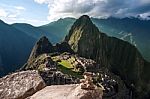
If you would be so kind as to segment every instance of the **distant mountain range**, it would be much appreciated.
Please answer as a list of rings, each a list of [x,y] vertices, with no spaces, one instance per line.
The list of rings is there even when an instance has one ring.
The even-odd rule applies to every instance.
[[[19,68],[17,67],[20,66],[25,63],[27,59],[29,54],[30,54],[30,51],[33,46],[34,43],[36,39],[32,38],[34,37],[29,36],[25,33],[15,28],[10,25],[7,24],[2,21],[0,21],[0,75],[4,75],[10,72],[11,71],[13,71]]]
[[[0,71],[1,71],[0,75],[4,75],[11,71],[13,71],[22,66],[25,62],[29,56],[29,54],[36,40],[40,38],[42,36],[47,36],[52,43],[54,44],[54,43],[62,41],[64,38],[68,33],[72,25],[75,21],[77,19],[71,18],[63,18],[65,19],[60,19],[51,23],[42,26],[36,27],[29,24],[21,23],[17,23],[10,25],[7,24],[2,21],[0,21]],[[150,61],[150,51],[149,53],[150,48],[149,43],[150,45],[150,30],[149,25],[150,27],[150,21],[148,20],[141,20],[137,18],[126,18],[120,19],[111,17],[106,19],[101,19],[91,18],[91,19],[96,26],[103,32],[110,36],[113,36],[127,41],[134,45],[139,49],[143,56],[146,60]],[[13,68],[11,67],[14,66]]]
[[[28,35],[34,38],[38,39],[42,36],[47,36],[50,40],[52,43],[56,43],[61,41],[65,36],[68,32],[71,26],[75,20],[76,19],[70,18],[66,18],[64,19],[60,19],[57,21],[55,21],[53,22],[42,26],[36,27],[29,24],[22,23],[18,23],[12,24],[13,27],[19,30],[24,32]]]
[[[129,42],[134,45],[139,49],[143,56],[146,60],[150,61],[150,54],[149,49],[150,51],[150,46],[148,46],[150,43],[150,27],[149,29],[150,24],[150,20],[142,20],[138,18],[124,18],[120,19],[118,18],[110,17],[106,19],[103,19],[91,18],[94,24],[103,32],[110,36],[116,37]],[[20,30],[37,39],[44,35],[48,37],[52,43],[55,43],[63,40],[66,34],[68,33],[71,26],[75,21],[77,19],[71,18],[66,18],[62,19],[59,19],[59,20],[42,26],[36,27],[33,26],[28,24],[19,24],[21,23],[13,24],[12,26]]]

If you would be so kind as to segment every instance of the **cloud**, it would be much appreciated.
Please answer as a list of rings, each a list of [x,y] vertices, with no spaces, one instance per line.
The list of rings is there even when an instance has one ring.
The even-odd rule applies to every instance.
[[[5,9],[0,8],[0,17],[7,17],[8,14],[5,10]]]
[[[73,17],[77,18],[82,15],[85,14],[89,15],[89,16],[98,18],[103,17],[115,16],[116,17],[122,17],[135,16],[146,13],[150,11],[150,0],[33,0],[36,2],[40,4],[47,4],[49,9],[49,14],[48,19],[51,21],[56,20],[60,18],[69,17]]]
[[[16,19],[16,21],[19,17],[23,12],[23,11],[27,10],[23,7],[21,6],[11,6],[3,4],[2,6],[1,4],[0,11],[0,17],[1,19],[14,20]]]
[[[14,8],[18,10],[26,10],[24,7],[20,6],[15,6]]]
[[[146,12],[148,13],[144,13],[139,15],[141,17],[139,18],[150,20],[150,12]]]
[[[27,10],[23,7],[21,6],[9,6],[11,5],[0,4],[1,8],[0,6],[0,19],[6,21],[4,22],[11,23],[17,21],[21,19],[20,17],[23,12],[23,11]]]

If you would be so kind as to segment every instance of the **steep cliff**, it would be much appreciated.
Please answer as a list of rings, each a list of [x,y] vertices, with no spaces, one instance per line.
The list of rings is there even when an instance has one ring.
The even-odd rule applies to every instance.
[[[121,40],[114,37],[110,37],[103,33],[99,31],[97,27],[93,24],[89,17],[85,15],[83,15],[74,23],[70,30],[68,35],[66,36],[65,41],[68,42],[72,49],[78,54],[83,57],[90,58],[94,60],[102,66],[98,68],[105,67],[109,69],[109,70],[118,75],[119,75],[126,84],[127,86],[128,87],[132,89],[132,92],[134,89],[134,97],[136,97],[140,98],[144,96],[150,97],[148,95],[148,90],[150,90],[149,85],[146,83],[150,83],[150,79],[149,78],[150,74],[147,69],[150,69],[150,63],[146,62],[141,55],[135,46],[132,45],[127,42]],[[139,94],[137,96],[137,93],[141,93]]]
[[[44,36],[39,39],[39,40],[34,46],[31,53],[29,58],[28,61],[30,61],[40,55],[44,53],[50,53],[54,51],[53,46],[49,41],[48,38],[47,38]]]

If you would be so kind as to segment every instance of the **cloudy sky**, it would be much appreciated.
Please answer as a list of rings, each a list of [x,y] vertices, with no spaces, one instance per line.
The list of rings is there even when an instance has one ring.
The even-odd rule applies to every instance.
[[[29,23],[33,25],[37,26],[51,22],[60,19],[58,18],[73,17],[77,18],[80,16],[84,14],[88,15],[92,17],[99,18],[105,18],[110,16],[121,17],[119,18],[126,17],[135,16],[139,16],[145,19],[149,17],[150,19],[150,0],[0,0],[0,19],[10,24],[13,23]]]

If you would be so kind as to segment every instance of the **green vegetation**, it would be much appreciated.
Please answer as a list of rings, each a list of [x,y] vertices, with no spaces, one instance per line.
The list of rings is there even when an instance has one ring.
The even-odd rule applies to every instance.
[[[58,61],[58,65],[59,63],[58,68],[58,69],[64,73],[65,74],[77,77],[78,78],[83,78],[81,72],[76,71],[75,72],[74,67],[72,63],[72,62],[76,60],[74,59],[76,58],[72,57],[66,60],[60,60],[58,56],[54,56],[53,58],[52,56],[53,61]]]
[[[73,65],[67,60],[61,60],[61,62],[58,62],[59,64],[69,69],[72,69],[73,67]]]
[[[28,62],[28,63],[25,69],[28,70],[29,69],[34,70],[43,71],[45,67],[44,62],[45,64],[46,59],[45,61],[46,57],[46,54],[43,54],[34,59],[32,59],[29,61]]]
[[[76,72],[69,68],[67,68],[63,65],[58,65],[58,68],[62,73],[73,76],[81,79],[82,78],[84,77],[78,72]]]
[[[65,74],[71,75],[77,77],[78,78],[82,78],[82,76],[80,72],[74,71],[73,64],[71,64],[71,60],[75,59],[73,58],[71,58],[67,60],[61,60],[61,62],[58,62],[59,64],[58,68]]]

